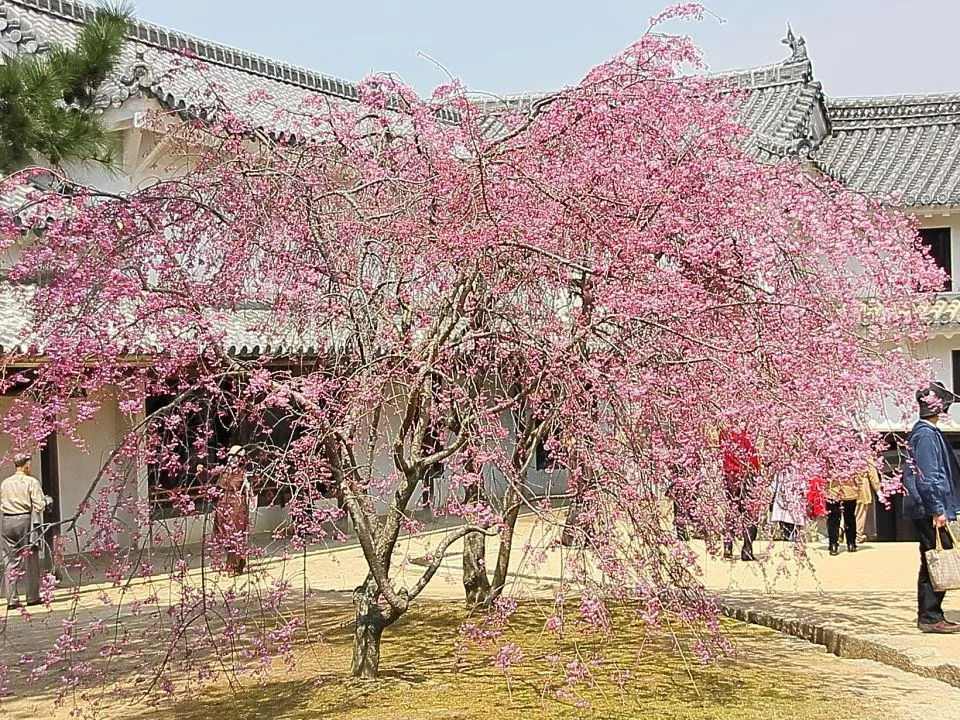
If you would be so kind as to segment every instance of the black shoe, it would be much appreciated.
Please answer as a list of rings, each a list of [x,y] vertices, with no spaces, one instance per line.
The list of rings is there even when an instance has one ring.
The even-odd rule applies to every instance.
[[[830,544],[832,545],[829,545],[829,553],[831,556],[835,556],[839,554],[839,546],[834,544]]]
[[[848,552],[854,553],[852,552],[857,552],[858,548],[856,544],[847,544]]]
[[[42,601],[38,599],[39,600],[32,600],[27,602],[25,606],[30,607],[37,606],[42,604]]]
[[[6,606],[8,611],[18,610],[23,606],[18,602],[12,602],[14,603],[10,603]]]
[[[745,562],[750,561],[755,561],[755,558],[752,552],[741,552],[741,560]]]

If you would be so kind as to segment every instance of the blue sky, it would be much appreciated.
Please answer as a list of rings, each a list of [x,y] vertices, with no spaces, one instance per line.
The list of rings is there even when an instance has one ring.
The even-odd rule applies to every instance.
[[[435,59],[474,90],[500,93],[545,90],[576,82],[584,72],[643,34],[649,18],[670,3],[645,0],[485,0],[478,2],[423,0],[377,0],[324,2],[319,0],[135,0],[139,18],[353,81],[372,71],[393,71],[424,93],[446,78],[425,55]],[[708,9],[726,21],[671,25],[669,29],[692,34],[715,70],[771,63],[785,56],[786,48],[779,44],[789,19],[797,33],[805,36],[816,74],[831,96],[960,91],[957,55],[960,0],[718,0],[706,3]]]

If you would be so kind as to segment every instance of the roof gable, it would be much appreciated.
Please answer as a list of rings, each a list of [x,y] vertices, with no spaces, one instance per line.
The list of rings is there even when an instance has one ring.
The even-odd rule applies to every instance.
[[[784,43],[790,47],[791,53],[785,60],[765,66],[715,73],[710,77],[745,95],[738,111],[739,121],[751,132],[744,144],[745,149],[764,160],[775,160],[789,156],[805,156],[818,147],[831,130],[821,84],[814,79],[812,64],[807,55],[805,41],[789,31]],[[489,114],[483,126],[484,132],[494,138],[506,130],[497,116],[506,111],[524,110],[549,94],[523,94],[509,97],[480,101]]]
[[[129,40],[121,55],[118,73],[107,81],[101,90],[98,107],[117,107],[133,95],[152,95],[165,107],[195,116],[205,116],[217,100],[237,109],[256,125],[277,138],[295,137],[303,132],[296,120],[277,112],[281,108],[293,109],[301,106],[304,101],[319,94],[336,101],[355,101],[358,97],[358,87],[350,82],[195,37],[143,21],[133,20]],[[76,0],[0,0],[0,42],[13,52],[40,53],[49,43],[72,44],[77,36],[79,25],[96,12],[95,6]]]

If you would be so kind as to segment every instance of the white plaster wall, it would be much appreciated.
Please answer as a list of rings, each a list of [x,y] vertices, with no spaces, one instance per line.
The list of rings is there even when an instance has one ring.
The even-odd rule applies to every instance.
[[[57,438],[60,490],[59,497],[61,517],[67,519],[76,513],[83,499],[102,468],[121,441],[126,429],[126,424],[117,407],[115,393],[110,389],[106,389],[96,399],[102,404],[92,418],[82,423],[76,429],[78,444],[63,436]],[[90,531],[90,516],[88,511],[80,519],[77,526],[81,532]],[[65,536],[67,550],[75,548],[75,541],[71,536]],[[135,476],[131,476],[132,483],[135,488]]]
[[[937,334],[910,348],[910,352],[919,357],[933,360],[933,379],[944,383],[946,387],[951,388],[953,384],[952,371],[952,351],[960,348],[960,334],[952,335]],[[954,290],[960,288],[960,213],[954,211],[914,208],[907,211],[914,216],[920,228],[935,228],[948,227],[951,231],[951,270]],[[915,412],[905,419],[889,400],[871,411],[871,419],[879,428],[897,430],[907,429],[916,418]],[[950,410],[951,425],[960,431],[960,406],[955,405]]]
[[[373,460],[373,472],[375,477],[384,478],[394,473],[395,469],[392,455],[387,449],[391,444],[400,422],[400,411],[395,409],[381,419],[381,432],[379,444],[381,450]],[[527,475],[526,494],[530,499],[560,495],[566,491],[566,480],[563,472],[547,472],[535,470],[532,466]],[[498,470],[487,467],[484,473],[487,493],[492,497],[500,496],[506,489],[506,480]],[[432,507],[436,509],[444,507],[449,501],[451,492],[449,468],[436,484]],[[510,436],[502,441],[502,446],[505,451],[509,451],[516,430],[512,415],[506,411],[502,417],[502,421],[509,431]],[[358,434],[358,458],[363,463],[368,463],[369,459],[362,449],[367,446],[366,439],[369,429],[367,424]],[[392,498],[391,494],[386,494],[377,501],[377,513],[385,513]],[[411,509],[415,508],[421,497],[419,489],[411,497]]]
[[[565,473],[558,471],[545,471],[537,470],[533,461],[531,461],[526,480],[526,497],[531,498],[542,498],[556,496],[566,492],[566,478]],[[516,435],[516,427],[513,415],[506,411],[502,416],[501,420],[509,432],[509,437],[503,441],[502,446],[508,452]],[[500,473],[490,473],[488,488],[493,489],[498,495],[506,490],[506,480]]]
[[[927,358],[932,360],[933,374],[932,379],[943,383],[947,388],[951,388],[953,383],[952,374],[952,351],[960,348],[960,335],[951,337],[936,336],[932,337],[912,348],[912,352],[919,357]],[[911,406],[912,413],[905,423],[902,418],[902,414],[896,411],[891,403],[887,402],[882,413],[874,413],[874,419],[882,423],[886,423],[904,429],[910,426],[917,417],[915,408]],[[944,425],[945,429],[960,431],[960,404],[954,404],[949,411],[950,422]]]

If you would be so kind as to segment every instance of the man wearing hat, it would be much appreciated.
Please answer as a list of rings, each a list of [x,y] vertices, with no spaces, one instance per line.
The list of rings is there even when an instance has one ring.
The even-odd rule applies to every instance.
[[[7,606],[10,611],[21,606],[19,591],[24,590],[28,607],[41,603],[40,590],[39,551],[34,533],[33,516],[42,514],[48,505],[48,499],[43,493],[40,482],[31,475],[31,456],[24,454],[14,458],[15,473],[0,482],[0,531],[5,547],[7,559]]]
[[[925,633],[960,633],[960,625],[946,620],[942,608],[945,592],[935,592],[929,576],[925,553],[935,547],[938,533],[944,550],[953,547],[950,535],[945,529],[946,523],[957,518],[957,504],[960,499],[960,464],[937,424],[956,397],[937,381],[916,394],[920,417],[907,437],[908,460],[904,468],[903,484],[905,488],[904,516],[913,521],[919,538],[921,561],[918,583],[918,628]]]

